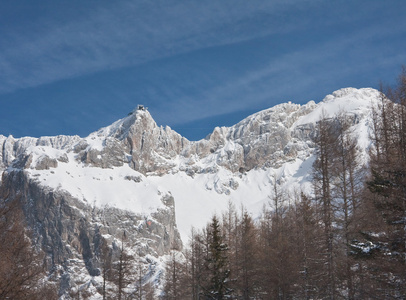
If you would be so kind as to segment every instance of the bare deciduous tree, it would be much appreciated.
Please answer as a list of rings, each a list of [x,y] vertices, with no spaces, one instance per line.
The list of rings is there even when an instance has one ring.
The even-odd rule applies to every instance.
[[[29,233],[24,226],[24,221],[22,209],[20,208],[18,198],[11,201],[0,200],[0,296],[1,299],[42,299],[42,297],[56,297],[56,291],[52,284],[45,280],[45,272],[43,256],[39,250],[34,248],[29,237]]]

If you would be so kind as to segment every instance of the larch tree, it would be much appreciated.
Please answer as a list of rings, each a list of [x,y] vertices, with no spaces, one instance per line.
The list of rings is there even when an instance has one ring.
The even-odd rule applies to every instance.
[[[130,283],[132,282],[134,266],[134,257],[133,257],[127,253],[126,240],[126,234],[124,231],[119,246],[117,256],[112,262],[112,282],[117,286],[116,298],[119,300],[125,299],[127,294],[125,290]]]
[[[57,298],[56,291],[52,284],[46,281],[46,272],[42,253],[32,245],[29,232],[26,229],[24,225],[23,211],[18,200],[19,199],[15,199],[8,201],[0,198],[0,295],[0,299],[16,299],[14,300],[30,299]]]
[[[178,251],[174,250],[171,250],[168,261],[166,262],[165,269],[164,298],[166,300],[173,300],[186,298],[188,292],[186,275],[187,261],[182,258],[182,254]]]
[[[289,217],[290,206],[285,195],[280,189],[276,180],[274,178],[273,185],[273,193],[270,197],[269,207],[264,207],[263,214],[259,227],[259,255],[261,275],[261,294],[272,299],[289,299],[293,293],[293,283],[296,279],[298,274],[297,267],[297,262],[294,256],[295,241],[293,239],[293,224]]]
[[[322,119],[317,124],[318,133],[315,140],[316,148],[316,159],[313,165],[313,182],[315,197],[319,208],[320,220],[323,224],[324,230],[324,246],[323,253],[325,261],[325,269],[326,278],[320,284],[323,296],[329,299],[335,299],[336,287],[336,278],[334,246],[334,232],[333,223],[334,213],[332,191],[332,163],[334,160],[335,144],[336,138],[334,132],[334,127],[330,119],[326,117],[325,112],[323,112]]]
[[[259,263],[257,258],[258,254],[257,242],[258,236],[258,232],[252,218],[247,211],[243,211],[239,225],[239,242],[236,246],[238,249],[238,261],[234,262],[237,267],[235,271],[237,274],[233,276],[236,280],[236,290],[238,290],[238,296],[245,300],[252,299],[258,296],[259,284]]]
[[[195,232],[192,228],[192,235],[190,243],[190,251],[186,254],[190,265],[188,274],[189,274],[190,285],[191,295],[193,300],[201,299],[201,297],[208,288],[209,288],[207,264],[209,244],[207,231],[208,230],[204,229],[200,232]]]
[[[350,253],[350,245],[356,234],[356,224],[355,213],[359,206],[360,202],[360,197],[363,186],[362,182],[365,177],[363,165],[361,165],[360,154],[357,140],[352,134],[351,127],[356,121],[353,116],[347,116],[344,112],[340,112],[333,117],[334,131],[334,157],[332,165],[332,195],[334,210],[333,220],[336,224],[337,238],[336,252],[337,258],[337,268],[336,272],[340,283],[340,290],[345,290],[349,299],[354,299],[355,295],[354,283],[355,279],[354,269],[356,269],[353,259]]]
[[[320,275],[322,272],[324,260],[322,259],[321,250],[324,246],[320,237],[323,236],[323,229],[318,221],[317,213],[315,207],[312,202],[310,197],[303,192],[296,192],[294,206],[290,212],[290,219],[293,224],[292,238],[295,242],[293,249],[295,258],[297,261],[297,269],[298,275],[295,282],[296,288],[294,292],[295,297],[309,300],[317,298],[320,292],[319,289]]]
[[[112,278],[112,254],[111,250],[108,246],[106,241],[103,238],[99,246],[99,250],[98,254],[99,254],[100,265],[102,280],[103,280],[101,293],[103,298],[103,300],[105,300],[109,299],[110,292],[108,288],[108,284]]]

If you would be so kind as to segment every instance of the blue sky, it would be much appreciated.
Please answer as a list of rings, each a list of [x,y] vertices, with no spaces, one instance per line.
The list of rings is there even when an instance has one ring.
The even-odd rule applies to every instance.
[[[84,136],[125,116],[139,104],[147,106],[158,125],[168,125],[192,141],[203,138],[217,126],[230,126],[252,113],[288,101],[303,104],[311,100],[320,101],[326,95],[342,87],[378,87],[380,81],[392,85],[406,61],[406,0],[352,0],[274,0],[270,1],[244,0],[185,0],[181,1],[165,0],[65,0],[1,0],[0,5],[0,134],[18,137],[66,134]]]

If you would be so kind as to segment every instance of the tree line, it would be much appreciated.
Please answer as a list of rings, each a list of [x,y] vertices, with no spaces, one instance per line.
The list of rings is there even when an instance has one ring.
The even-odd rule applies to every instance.
[[[275,178],[269,203],[258,220],[253,220],[244,208],[237,210],[231,203],[228,210],[220,216],[214,216],[204,229],[192,231],[189,245],[182,255],[173,250],[167,263],[163,299],[360,299],[405,299],[406,295],[406,69],[402,70],[397,87],[383,91],[379,103],[371,109],[372,145],[369,150],[370,159],[366,160],[358,146],[357,139],[350,128],[358,122],[356,117],[341,112],[332,117],[323,115],[317,126],[315,161],[312,168],[312,179],[313,193],[308,195],[300,191],[290,194],[280,189]]]

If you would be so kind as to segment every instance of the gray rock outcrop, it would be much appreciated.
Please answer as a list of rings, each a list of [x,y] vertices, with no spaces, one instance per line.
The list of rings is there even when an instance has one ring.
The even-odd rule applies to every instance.
[[[56,191],[40,185],[35,178],[30,178],[24,170],[14,170],[9,172],[4,172],[0,189],[0,199],[19,201],[23,209],[27,224],[33,233],[36,245],[40,245],[45,254],[46,262],[51,275],[61,282],[59,294],[66,296],[71,289],[84,283],[82,274],[87,274],[91,277],[100,275],[101,245],[107,245],[113,253],[119,249],[118,245],[125,233],[127,246],[140,257],[150,256],[155,257],[161,256],[173,249],[181,249],[182,245],[176,226],[174,206],[174,199],[170,194],[162,195],[162,202],[165,207],[148,216],[118,209],[111,207],[100,208],[89,205],[60,190]]]

